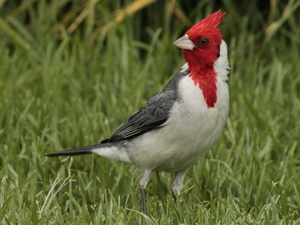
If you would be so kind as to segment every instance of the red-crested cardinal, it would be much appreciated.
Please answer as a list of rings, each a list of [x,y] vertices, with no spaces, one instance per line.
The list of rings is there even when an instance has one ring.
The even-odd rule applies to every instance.
[[[182,49],[186,62],[179,71],[158,94],[154,95],[142,108],[135,113],[114,132],[111,137],[98,144],[47,154],[46,156],[72,156],[92,153],[115,160],[131,163],[141,170],[141,176],[139,184],[140,188],[143,213],[147,214],[146,203],[146,188],[151,171],[161,171],[174,172],[175,176],[172,186],[173,194],[180,194],[183,184],[184,177],[190,167],[197,163],[202,156],[210,149],[222,132],[229,110],[229,94],[228,83],[230,68],[227,53],[227,46],[218,27],[225,13],[219,10],[196,24],[187,31],[184,36],[175,41],[174,45]]]

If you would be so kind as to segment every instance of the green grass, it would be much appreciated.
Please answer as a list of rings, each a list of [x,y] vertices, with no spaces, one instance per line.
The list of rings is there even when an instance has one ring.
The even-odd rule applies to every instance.
[[[147,196],[149,212],[149,217],[141,215],[138,185],[139,171],[132,166],[92,155],[72,158],[45,158],[44,153],[96,143],[110,135],[122,121],[126,119],[151,96],[161,89],[183,63],[180,51],[171,44],[188,28],[183,21],[167,10],[171,3],[162,1],[153,3],[146,8],[135,12],[119,23],[93,36],[95,30],[113,20],[117,9],[123,9],[124,5],[107,1],[90,1],[97,6],[89,10],[86,17],[70,35],[66,30],[80,13],[85,1],[48,1],[25,1],[21,7],[12,1],[0,1],[0,180],[0,224],[137,224],[262,224],[300,224],[300,63],[299,1],[289,1],[291,5],[277,4],[260,12],[255,1],[245,4],[228,0],[219,6],[212,1],[201,1],[195,5],[177,2],[174,6],[194,23],[220,7],[227,12],[227,20],[221,27],[229,47],[232,70],[230,83],[231,107],[228,122],[222,136],[212,149],[186,176],[183,193],[176,204],[172,199],[170,186],[173,176],[167,173],[152,174]],[[56,28],[62,21],[66,21],[60,28]]]

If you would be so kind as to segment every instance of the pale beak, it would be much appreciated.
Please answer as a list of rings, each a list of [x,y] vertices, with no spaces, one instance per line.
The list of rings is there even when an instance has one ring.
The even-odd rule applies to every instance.
[[[174,45],[177,47],[182,48],[180,49],[190,50],[194,50],[192,49],[196,47],[194,43],[190,40],[188,35],[184,35],[184,36],[176,40],[173,44]]]

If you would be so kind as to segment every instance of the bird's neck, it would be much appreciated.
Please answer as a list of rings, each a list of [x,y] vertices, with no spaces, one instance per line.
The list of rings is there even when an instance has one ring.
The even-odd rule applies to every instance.
[[[198,86],[202,91],[204,98],[208,108],[213,108],[215,105],[217,101],[217,75],[214,69],[213,63],[212,65],[202,64],[190,62],[188,62],[189,66],[189,71],[190,71],[189,75],[194,82],[194,84]]]

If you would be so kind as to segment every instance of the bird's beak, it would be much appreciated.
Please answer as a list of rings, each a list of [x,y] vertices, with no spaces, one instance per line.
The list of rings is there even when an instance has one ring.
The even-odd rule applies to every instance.
[[[190,40],[188,35],[184,35],[184,36],[176,40],[173,44],[174,45],[177,47],[181,48],[182,49],[189,50],[193,50],[194,47],[196,47],[194,43]]]

